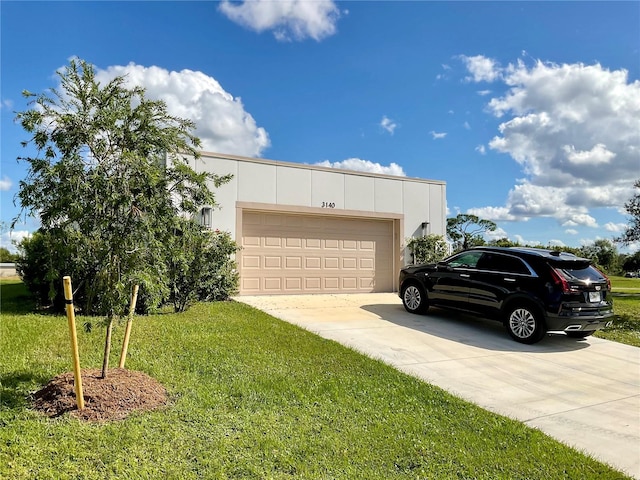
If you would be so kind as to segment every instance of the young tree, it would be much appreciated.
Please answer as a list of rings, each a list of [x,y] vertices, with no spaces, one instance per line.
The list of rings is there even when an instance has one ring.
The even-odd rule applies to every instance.
[[[94,273],[85,280],[88,310],[107,318],[102,376],[107,374],[112,327],[115,318],[125,313],[132,285],[157,282],[165,273],[164,248],[180,215],[195,213],[199,204],[214,204],[213,192],[206,186],[209,178],[218,186],[229,178],[196,173],[189,167],[185,156],[198,157],[199,139],[192,134],[193,123],[168,114],[165,102],[148,100],[142,87],[125,88],[124,77],[117,77],[103,86],[96,80],[93,65],[81,60],[72,60],[64,70],[58,72],[61,87],[41,94],[22,93],[32,100],[32,108],[17,114],[17,120],[31,136],[22,146],[35,146],[35,155],[19,158],[29,164],[28,177],[21,182],[18,197],[22,207],[21,215],[38,215],[52,251],[69,251],[71,239],[80,239],[87,270]],[[63,272],[53,272],[59,279]]]
[[[227,232],[207,231],[195,221],[186,219],[180,223],[180,227],[167,246],[167,256],[169,292],[169,301],[173,304],[175,312],[184,312],[194,301],[215,301],[228,299],[230,295],[236,293],[238,284],[238,275],[235,261],[231,258],[240,249]]]
[[[640,240],[640,179],[634,183],[634,188],[639,191],[624,205],[627,212],[631,217],[629,220],[629,224],[626,230],[621,237],[615,239],[616,242],[627,245],[632,242]]]
[[[454,250],[459,250],[469,248],[476,245],[481,245],[485,244],[482,234],[489,231],[495,231],[497,227],[495,223],[489,220],[481,219],[475,215],[469,214],[459,214],[455,217],[447,219],[447,235],[454,244]]]

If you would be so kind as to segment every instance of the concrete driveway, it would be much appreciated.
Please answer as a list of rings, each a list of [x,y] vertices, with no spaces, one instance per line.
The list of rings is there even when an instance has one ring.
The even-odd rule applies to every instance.
[[[624,472],[640,479],[640,349],[595,338],[576,340],[560,335],[549,335],[538,344],[530,346],[514,343],[500,323],[433,308],[426,316],[411,315],[405,311],[397,294],[374,294],[270,296],[242,296],[235,299],[392,365],[402,371],[422,379],[486,409],[521,421]]]

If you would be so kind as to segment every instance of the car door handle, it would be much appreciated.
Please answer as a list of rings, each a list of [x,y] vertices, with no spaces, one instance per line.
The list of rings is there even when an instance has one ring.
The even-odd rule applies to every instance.
[[[516,282],[516,279],[512,278],[504,278],[504,281],[509,282]]]
[[[471,277],[470,276],[469,274],[460,274],[460,277],[467,278]]]

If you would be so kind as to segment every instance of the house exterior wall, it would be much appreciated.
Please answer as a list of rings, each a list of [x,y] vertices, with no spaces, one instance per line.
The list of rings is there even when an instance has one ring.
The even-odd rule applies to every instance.
[[[428,222],[424,233],[446,235],[446,183],[442,181],[383,175],[343,170],[300,164],[203,152],[199,159],[192,160],[191,166],[198,172],[207,172],[219,175],[233,174],[231,182],[214,190],[218,207],[213,212],[213,227],[236,234],[236,207],[238,202],[287,207],[306,207],[318,213],[360,212],[402,215],[403,219],[402,244],[409,238],[423,234],[423,223]]]
[[[406,245],[408,239],[426,234],[446,235],[446,184],[442,181],[393,176],[343,170],[293,163],[203,152],[199,159],[190,158],[190,163],[196,172],[206,172],[221,176],[231,174],[231,181],[214,189],[216,205],[211,212],[211,228],[230,232],[233,239],[241,245],[243,240],[255,243],[256,238],[249,225],[243,227],[244,218],[254,218],[256,212],[263,212],[264,218],[280,218],[290,222],[299,219],[310,223],[309,236],[316,228],[313,219],[317,215],[318,224],[335,225],[343,219],[352,220],[349,226],[361,225],[365,227],[371,220],[387,222],[391,227],[390,236],[379,244],[391,245],[391,273],[385,273],[384,280],[380,275],[371,288],[383,288],[390,284],[397,291],[397,270],[412,260]],[[242,280],[244,267],[247,286],[243,293],[250,294],[254,285],[258,294],[270,294],[269,285],[308,281],[301,277],[299,281],[284,270],[270,270],[277,257],[258,249],[261,259],[249,252],[252,247],[248,245],[239,254],[239,272]],[[257,269],[258,277],[250,277],[255,262],[264,262],[264,269]],[[287,242],[292,239],[273,240],[273,228],[263,240],[267,244],[277,241]],[[354,263],[345,252],[337,261],[345,265]],[[387,262],[388,256],[376,257],[381,265]],[[329,285],[329,276],[318,276]],[[355,279],[364,285],[367,278]],[[331,216],[335,221],[324,221]],[[345,239],[346,246],[353,241]],[[330,291],[320,287],[319,292]],[[295,235],[308,235],[302,232]]]

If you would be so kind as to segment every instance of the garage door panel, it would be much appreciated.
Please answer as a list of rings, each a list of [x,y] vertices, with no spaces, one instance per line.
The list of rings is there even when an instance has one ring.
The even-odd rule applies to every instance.
[[[358,248],[358,243],[360,243],[356,240],[355,239],[351,240],[344,240],[342,245],[342,249],[345,250],[357,250]]]
[[[375,251],[376,242],[367,240],[364,240],[359,242],[359,249],[363,251],[371,251],[369,252]]]
[[[270,292],[270,291],[275,292],[280,292],[282,289],[282,279],[279,277],[265,277],[264,280],[264,287],[265,291]]]
[[[334,291],[339,289],[340,282],[338,277],[325,277],[324,280],[324,288],[327,290],[334,290]]]
[[[342,258],[342,268],[343,270],[347,270],[352,269],[352,270],[357,269],[357,267],[358,263],[357,258],[349,257],[346,257]]]
[[[286,237],[284,246],[287,248],[298,249],[302,247],[302,239],[300,238],[287,238]]]
[[[321,240],[318,238],[307,238],[302,240],[304,244],[306,249],[317,249],[321,248]]]
[[[243,238],[243,244],[245,248],[258,247],[262,246],[261,245],[261,237],[257,236],[247,236]]]
[[[305,279],[304,277],[304,282],[305,290],[310,291],[318,291],[320,290],[322,285],[321,278],[319,277],[306,277]]]
[[[322,264],[322,259],[319,257],[306,257],[305,260],[305,268],[308,269],[320,269]]]
[[[243,212],[243,222],[241,260],[241,294],[248,294],[350,292],[393,291],[393,221],[306,215],[268,212]]]
[[[261,285],[260,279],[255,277],[250,277],[246,276],[241,278],[241,287],[243,292],[248,293],[260,293],[261,289],[260,287]]]
[[[259,256],[245,254],[245,255],[242,256],[242,262],[241,264],[243,269],[256,269],[260,268],[260,263],[261,257]]]
[[[282,246],[282,238],[274,236],[266,236],[268,237],[264,237],[264,246],[270,248],[281,248]]]
[[[338,250],[339,246],[339,240],[337,239],[326,239],[324,242],[324,248],[328,250]]]
[[[368,258],[364,257],[366,258],[361,258],[359,259],[360,269],[373,271],[375,268],[375,259],[371,258]]]
[[[279,256],[265,256],[264,259],[264,268],[267,269],[281,269],[282,267],[282,258]]]
[[[285,280],[285,289],[287,293],[292,293],[296,291],[302,291],[302,287],[303,283],[301,277],[286,277]]]
[[[339,258],[335,257],[325,257],[324,260],[324,268],[330,270],[335,270],[339,268]]]
[[[355,277],[344,277],[342,281],[342,288],[345,290],[357,290],[358,288],[358,279]]]
[[[375,283],[373,277],[360,277],[359,280],[359,285],[360,289],[369,289],[373,288]]]

